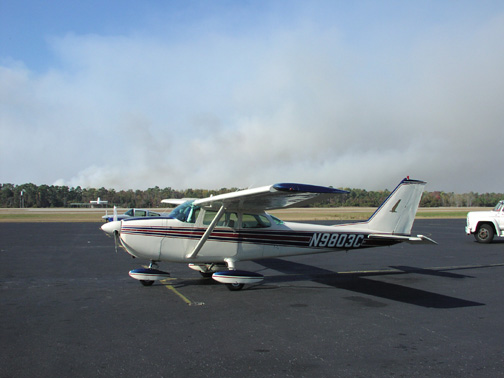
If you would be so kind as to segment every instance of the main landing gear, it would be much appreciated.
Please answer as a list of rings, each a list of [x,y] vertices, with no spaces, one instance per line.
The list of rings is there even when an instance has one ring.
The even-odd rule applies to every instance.
[[[139,280],[143,286],[150,286],[157,280],[162,280],[170,277],[170,273],[166,272],[156,269],[158,266],[155,261],[151,261],[149,268],[141,268],[133,270],[129,272],[130,277]]]
[[[230,291],[238,291],[242,289],[245,284],[251,284],[261,282],[265,277],[258,273],[241,270],[235,270],[234,260],[226,260],[225,263],[192,264],[188,264],[191,269],[199,271],[202,276],[207,278],[211,278],[218,282],[225,284]],[[162,280],[170,277],[170,273],[159,270],[156,261],[151,261],[149,268],[142,268],[131,270],[128,274],[133,278],[139,280],[143,286],[151,286],[157,280]]]
[[[217,281],[225,284],[227,288],[231,291],[237,291],[241,290],[244,286],[244,284],[251,284],[260,282],[265,278],[261,274],[253,272],[238,270],[229,270],[227,271],[223,271],[217,272],[212,275],[212,278]]]
[[[188,266],[194,270],[199,271],[203,277],[210,277],[216,281],[225,284],[230,291],[238,291],[242,289],[245,284],[250,284],[257,283],[263,280],[264,278],[261,274],[240,270],[236,270],[235,265],[235,261],[231,259],[225,259],[225,263],[214,263],[196,264],[192,263]]]

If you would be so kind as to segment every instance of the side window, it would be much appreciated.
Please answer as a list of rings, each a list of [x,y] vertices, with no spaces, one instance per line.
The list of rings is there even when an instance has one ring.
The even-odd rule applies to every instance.
[[[142,217],[146,216],[146,211],[142,210],[137,210],[139,209],[135,210],[135,216],[138,217]]]
[[[237,213],[225,213],[224,226],[233,228],[238,226],[238,217]]]
[[[217,213],[216,211],[211,211],[207,210],[204,215],[203,224],[205,225],[209,225],[212,221]]]
[[[263,215],[251,214],[243,214],[242,219],[242,228],[264,228],[271,227],[271,223],[267,217]]]
[[[238,222],[238,217],[237,213],[231,212],[227,212],[222,215],[222,216],[217,225],[219,227],[229,227],[233,228],[237,226]],[[216,211],[208,211],[208,209],[205,213],[203,221],[204,226],[205,225],[210,225],[217,213]]]

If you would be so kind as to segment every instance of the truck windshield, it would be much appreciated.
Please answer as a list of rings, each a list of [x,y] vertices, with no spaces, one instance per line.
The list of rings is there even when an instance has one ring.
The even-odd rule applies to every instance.
[[[495,206],[494,211],[502,211],[504,208],[504,201],[501,201]]]

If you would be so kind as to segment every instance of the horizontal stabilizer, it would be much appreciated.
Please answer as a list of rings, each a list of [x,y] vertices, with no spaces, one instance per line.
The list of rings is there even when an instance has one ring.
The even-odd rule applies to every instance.
[[[376,239],[389,240],[396,240],[399,242],[407,242],[413,244],[438,244],[437,242],[430,238],[423,235],[411,236],[406,236],[390,234],[370,234],[367,238],[378,240]]]

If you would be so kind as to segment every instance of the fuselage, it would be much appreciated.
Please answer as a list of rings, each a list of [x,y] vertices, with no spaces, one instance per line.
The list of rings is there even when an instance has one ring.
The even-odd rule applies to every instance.
[[[191,254],[215,217],[217,211],[187,206],[186,210],[173,213],[168,217],[141,219],[126,219],[121,222],[120,235],[121,244],[128,253],[136,257],[156,261],[196,263],[221,263],[227,260],[240,261],[274,257],[288,256],[346,250],[395,244],[395,240],[371,240],[369,236],[372,232],[358,223],[341,225],[327,226],[293,222],[284,222],[265,212],[252,212],[226,211],[223,215],[196,256]]]

